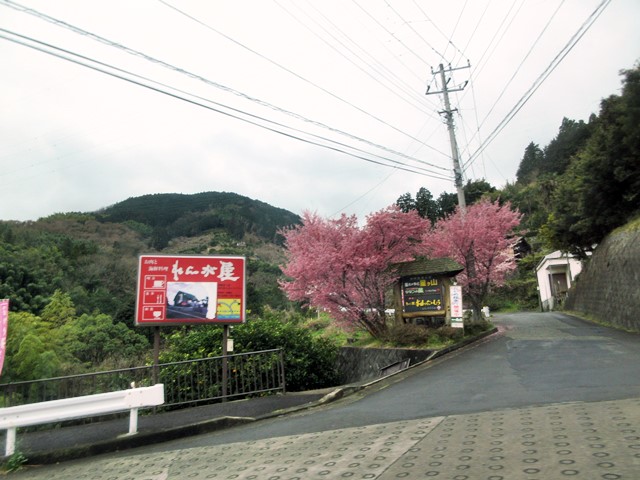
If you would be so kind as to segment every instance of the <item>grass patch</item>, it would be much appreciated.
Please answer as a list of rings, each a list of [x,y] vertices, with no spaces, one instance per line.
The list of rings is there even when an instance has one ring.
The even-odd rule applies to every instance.
[[[621,325],[611,323],[603,320],[593,315],[578,311],[562,310],[562,313],[573,316],[594,324],[605,327],[623,331],[630,333],[640,334],[640,332],[636,330],[627,328]]]
[[[640,230],[640,215],[627,222],[626,224],[619,227],[613,230],[612,234],[621,233],[623,232],[634,231]]]
[[[15,453],[5,459],[0,465],[0,469],[4,472],[9,473],[18,471],[23,469],[28,460],[21,452],[17,451]]]
[[[388,333],[382,338],[374,338],[366,331],[362,329],[355,329],[348,331],[338,325],[326,314],[321,314],[317,317],[307,318],[304,322],[304,327],[310,330],[314,336],[326,338],[338,346],[349,346],[367,348],[417,348],[438,350],[452,345],[461,341],[465,338],[471,337],[494,328],[489,321],[481,321],[465,326],[465,330],[446,326],[434,328],[409,324],[396,325],[395,323],[390,323]]]

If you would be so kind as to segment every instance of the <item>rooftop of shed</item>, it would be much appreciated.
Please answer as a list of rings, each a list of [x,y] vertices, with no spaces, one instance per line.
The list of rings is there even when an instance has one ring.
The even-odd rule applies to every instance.
[[[452,259],[444,257],[446,258],[435,258],[431,259],[427,258],[419,258],[413,261],[400,263],[394,265],[398,273],[401,277],[417,275],[448,275],[453,276],[464,270],[464,267]]]

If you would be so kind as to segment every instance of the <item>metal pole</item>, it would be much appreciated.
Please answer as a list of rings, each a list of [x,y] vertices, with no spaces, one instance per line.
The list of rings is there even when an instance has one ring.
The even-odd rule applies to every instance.
[[[229,325],[223,325],[223,335],[222,356],[223,354],[222,363],[222,401],[225,402],[227,401],[227,394],[228,372],[228,347],[229,329]]]
[[[154,330],[154,352],[153,354],[154,358],[154,362],[153,366],[152,375],[153,385],[158,384],[159,370],[159,362],[160,340],[160,327],[155,325]]]

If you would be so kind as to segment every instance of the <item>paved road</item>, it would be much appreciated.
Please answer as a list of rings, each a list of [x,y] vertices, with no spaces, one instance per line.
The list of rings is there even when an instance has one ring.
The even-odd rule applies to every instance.
[[[417,367],[362,393],[312,411],[119,454],[26,472],[26,478],[68,479],[89,478],[126,478],[163,480],[170,478],[377,478],[381,479],[438,477],[462,480],[479,478],[502,479],[551,479],[555,478],[640,479],[640,336],[588,324],[562,314],[512,314],[496,318],[500,334],[425,366]]]

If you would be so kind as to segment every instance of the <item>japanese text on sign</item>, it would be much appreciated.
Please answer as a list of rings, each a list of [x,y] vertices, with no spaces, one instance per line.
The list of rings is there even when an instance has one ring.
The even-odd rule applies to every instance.
[[[177,256],[159,256],[140,256],[136,318],[136,324],[141,325],[182,324],[195,323],[242,323],[245,319],[245,257]]]
[[[441,284],[441,279],[424,275],[422,276],[414,276],[401,279],[402,297],[403,308],[404,312],[441,311],[444,307],[443,288]]]

